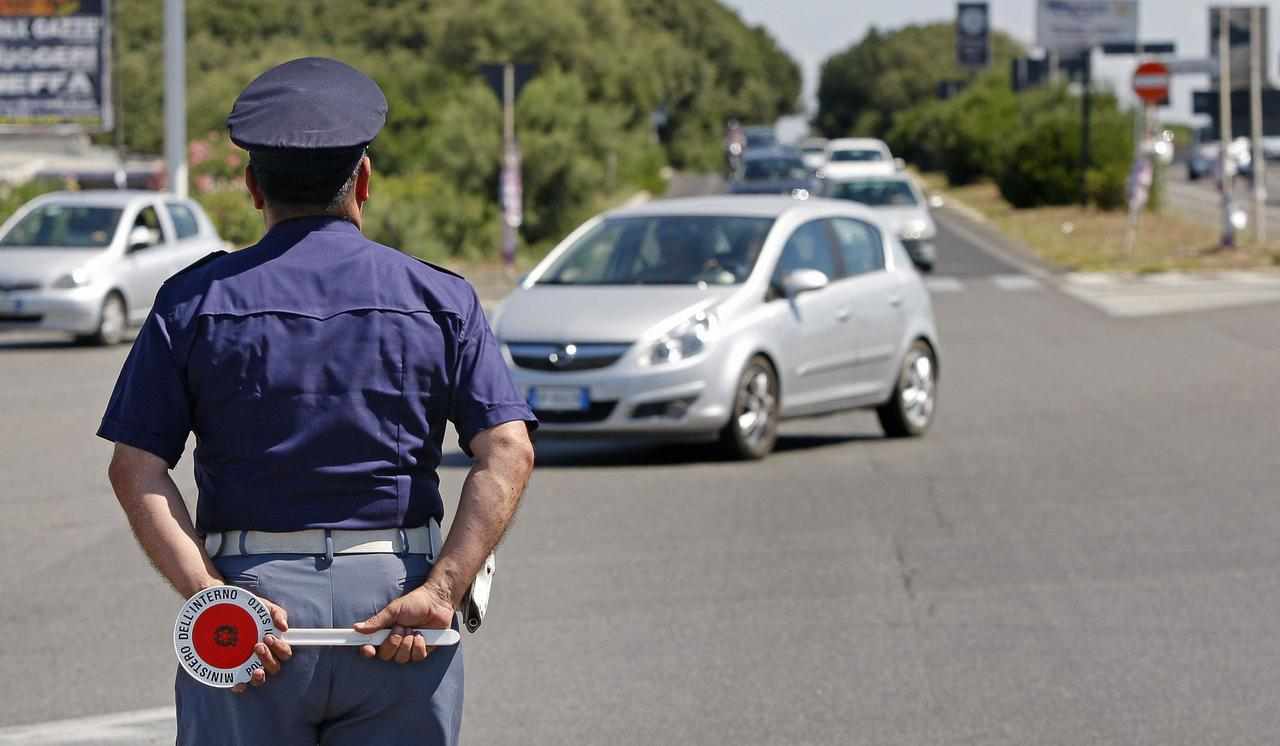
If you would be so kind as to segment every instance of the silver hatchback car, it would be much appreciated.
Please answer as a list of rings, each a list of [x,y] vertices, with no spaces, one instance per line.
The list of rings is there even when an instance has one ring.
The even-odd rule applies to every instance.
[[[146,318],[161,284],[173,273],[224,245],[209,219],[196,203],[163,193],[139,191],[84,191],[46,194],[26,204],[0,226],[0,329],[37,329],[69,332],[84,341],[110,345],[122,340],[129,326],[139,324]]]
[[[873,407],[889,436],[923,435],[933,420],[937,394],[939,349],[930,297],[898,238],[861,205],[833,200],[724,196],[661,201],[611,212],[586,222],[540,262],[494,313],[494,327],[515,378],[542,423],[542,432],[553,435],[614,435],[721,441],[738,458],[761,458],[773,449],[781,419]]]

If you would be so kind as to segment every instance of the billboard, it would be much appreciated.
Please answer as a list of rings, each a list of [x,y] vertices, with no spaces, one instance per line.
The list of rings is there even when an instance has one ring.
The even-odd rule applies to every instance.
[[[1138,0],[1038,0],[1037,13],[1037,44],[1045,49],[1066,55],[1079,54],[1090,48],[1109,43],[1136,43],[1138,38]]]
[[[74,125],[90,130],[111,130],[109,0],[0,0],[0,126],[39,127]]]
[[[1249,89],[1250,80],[1251,6],[1233,6],[1228,8],[1212,6],[1209,10],[1209,43],[1210,57],[1216,61],[1219,57],[1219,41],[1220,25],[1224,10],[1229,12],[1228,40],[1230,51],[1229,61],[1231,80],[1230,87],[1234,90]],[[1262,46],[1261,55],[1264,61],[1263,86],[1269,87],[1269,77],[1266,72],[1265,61],[1269,60],[1268,35],[1269,12],[1267,6],[1261,4],[1261,27],[1260,42]],[[1212,75],[1217,77],[1216,67]]]
[[[988,2],[960,2],[957,6],[956,35],[956,44],[957,62],[962,68],[984,68],[990,64],[990,25]]]

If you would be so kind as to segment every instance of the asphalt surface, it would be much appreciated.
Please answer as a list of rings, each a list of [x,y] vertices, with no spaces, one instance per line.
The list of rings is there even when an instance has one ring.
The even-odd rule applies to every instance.
[[[1275,426],[1280,340],[1274,305],[1137,319],[1112,318],[987,255],[944,215],[935,303],[942,338],[940,411],[935,427],[923,440],[888,441],[868,413],[789,423],[775,455],[762,463],[727,463],[698,448],[539,443],[539,468],[500,559],[491,618],[467,641],[466,742],[482,744],[1128,744],[1271,744],[1279,730],[1280,511],[1276,509]],[[158,707],[171,703],[174,665],[166,639],[179,601],[147,566],[111,496],[104,475],[110,447],[91,435],[126,349],[93,350],[12,339],[0,345],[0,743],[74,742],[3,730],[3,726]],[[172,742],[164,711],[149,710],[150,725],[118,738],[120,743]],[[465,474],[466,459],[454,449],[447,458],[441,488],[455,496]],[[177,474],[190,495],[189,452]]]

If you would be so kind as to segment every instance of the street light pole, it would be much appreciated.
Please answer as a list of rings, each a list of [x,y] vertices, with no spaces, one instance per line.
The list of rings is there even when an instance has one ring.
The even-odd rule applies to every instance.
[[[164,28],[165,32],[165,57],[164,61],[165,79],[165,147],[168,190],[180,197],[187,197],[188,185],[185,95],[185,0],[165,0]]]
[[[1252,148],[1252,166],[1254,213],[1256,240],[1260,243],[1266,241],[1267,232],[1266,219],[1266,203],[1267,195],[1265,154],[1263,148],[1263,123],[1262,100],[1263,64],[1261,39],[1263,33],[1261,17],[1263,8],[1255,4],[1250,11],[1251,18],[1250,41],[1251,69],[1250,82]]]

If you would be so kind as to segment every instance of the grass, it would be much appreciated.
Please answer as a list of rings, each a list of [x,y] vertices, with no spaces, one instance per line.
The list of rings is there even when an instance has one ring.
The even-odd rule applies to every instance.
[[[1005,236],[1027,247],[1044,262],[1060,270],[1148,273],[1167,271],[1213,271],[1280,267],[1280,241],[1269,241],[1263,245],[1248,243],[1226,251],[1217,249],[1218,234],[1215,229],[1166,211],[1141,213],[1133,247],[1128,246],[1129,219],[1126,211],[1105,211],[1077,206],[1062,206],[1014,209],[1002,197],[994,184],[986,182],[955,188],[948,186],[941,174],[920,174],[927,189],[948,201],[974,210]]]

